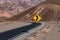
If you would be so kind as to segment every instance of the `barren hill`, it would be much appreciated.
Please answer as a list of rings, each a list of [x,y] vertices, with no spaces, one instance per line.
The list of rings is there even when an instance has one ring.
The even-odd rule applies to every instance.
[[[13,20],[22,21],[31,21],[34,14],[36,14],[38,11],[42,18],[42,21],[56,21],[60,20],[60,5],[50,4],[40,4],[40,5],[30,9],[24,12],[22,12],[22,13],[11,18],[7,19],[8,20],[15,21]]]
[[[13,16],[14,17],[7,18],[3,20],[8,21],[32,21],[33,19],[32,20],[33,15],[37,13],[38,11],[42,18],[42,21],[60,21],[60,4],[59,6],[60,2],[59,4],[60,1],[58,0],[47,0],[46,2],[39,4],[27,10],[20,12],[18,10],[18,14]]]

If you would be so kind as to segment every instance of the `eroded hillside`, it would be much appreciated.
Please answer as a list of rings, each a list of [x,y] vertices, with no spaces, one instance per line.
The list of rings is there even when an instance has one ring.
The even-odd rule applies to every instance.
[[[24,12],[23,12],[20,14],[6,20],[10,20],[15,21],[13,20],[22,21],[31,21],[34,14],[36,14],[38,11],[42,18],[42,21],[55,21],[60,20],[60,5],[50,4],[41,4],[28,10]]]
[[[42,19],[41,21],[60,21],[60,5],[57,4],[59,4],[58,1],[58,0],[53,1],[55,0],[52,1],[50,0],[45,1],[47,2],[41,3],[27,10],[25,10],[21,12],[17,11],[18,14],[13,16],[9,18],[3,19],[5,21],[33,21],[32,16],[33,18],[34,14],[36,14],[38,11],[40,15],[41,15]],[[56,2],[55,3],[55,1],[56,1]],[[51,2],[52,2],[52,3],[51,4]],[[4,13],[5,13],[5,12],[4,11]],[[16,13],[16,12],[15,11],[15,13]],[[13,14],[14,14],[14,13],[13,12]]]

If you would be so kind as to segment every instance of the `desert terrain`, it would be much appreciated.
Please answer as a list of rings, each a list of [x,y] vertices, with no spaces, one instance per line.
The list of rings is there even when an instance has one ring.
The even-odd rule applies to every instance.
[[[60,22],[52,21],[54,22],[51,21],[45,22],[49,25],[45,25],[48,26],[50,30],[49,29],[48,33],[42,32],[42,30],[40,30],[36,31],[36,34],[35,35],[33,34],[25,39],[27,40],[31,39],[29,40],[60,40],[60,34],[59,36],[60,32]],[[37,35],[37,36],[36,37],[36,35]]]
[[[50,25],[45,25],[49,27],[50,31],[48,33],[44,33],[42,31],[38,37],[34,36],[34,34],[31,35],[33,39],[34,38],[34,40],[60,40],[60,0],[46,0],[45,2],[42,3],[39,3],[38,5],[34,6],[34,3],[33,3],[33,7],[31,7],[31,5],[27,5],[28,7],[25,6],[25,7],[23,7],[25,5],[20,3],[21,4],[20,6],[19,5],[18,3],[14,5],[13,4],[11,5],[11,4],[1,5],[4,6],[4,9],[6,5],[12,6],[13,5],[14,8],[13,9],[9,9],[12,10],[11,12],[10,11],[7,11],[8,9],[7,10],[0,10],[0,14],[1,16],[0,16],[0,23],[1,23],[0,25],[0,30],[4,31],[4,29],[10,28],[10,27],[8,27],[11,24],[11,26],[14,24],[14,22],[12,23],[12,21],[18,21],[16,23],[19,22],[18,24],[18,26],[20,26],[19,24],[22,24],[20,22],[30,22],[30,21],[33,21],[32,17],[34,16],[34,14],[36,14],[38,11],[39,15],[42,17],[42,20],[40,22],[44,22]],[[20,8],[18,8],[18,11],[16,10],[16,7],[21,7],[21,9]],[[16,27],[11,27],[11,28],[16,28]],[[7,7],[7,8],[10,8],[10,7]],[[6,22],[6,25],[4,23]],[[11,21],[10,23],[9,21]],[[17,24],[15,24],[16,26]],[[23,5],[21,6],[21,5]],[[4,22],[4,21],[6,21]],[[3,24],[1,25],[1,24]],[[7,26],[5,27],[5,26]],[[27,2],[28,3],[28,2]],[[26,9],[26,10],[25,10]],[[23,10],[23,11],[22,10]],[[2,22],[2,23],[1,22]],[[3,30],[2,30],[3,29]],[[30,37],[30,36],[29,37]],[[28,38],[28,37],[27,38]]]

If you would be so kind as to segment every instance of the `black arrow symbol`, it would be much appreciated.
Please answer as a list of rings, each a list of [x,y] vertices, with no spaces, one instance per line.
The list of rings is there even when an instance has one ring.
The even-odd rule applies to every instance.
[[[37,22],[38,16],[35,16],[37,17],[36,20]]]

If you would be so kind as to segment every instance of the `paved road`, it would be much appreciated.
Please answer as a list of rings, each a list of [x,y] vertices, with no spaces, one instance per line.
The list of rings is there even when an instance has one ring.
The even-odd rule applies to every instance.
[[[32,30],[33,28],[36,28],[36,23],[32,23],[32,24],[22,27],[11,30],[0,33],[0,40],[7,40],[18,36],[22,34],[24,34],[26,36],[24,33],[28,33],[27,35],[29,35],[29,33],[31,34],[36,31]],[[43,24],[39,23],[38,22],[37,27]],[[22,35],[20,38],[23,37]],[[36,30],[37,29],[35,29],[35,30]]]
[[[38,30],[41,30],[46,27],[46,25],[43,21],[41,24],[41,25],[38,26],[28,31],[28,32],[21,35],[20,34],[11,40],[24,40],[29,36],[33,34]],[[35,24],[35,26],[36,26],[36,25]]]
[[[36,24],[37,23],[31,23],[33,24],[22,27],[15,29],[8,31],[1,33],[0,34],[0,38],[1,40],[5,40],[6,38],[6,40],[15,36],[19,34],[21,34],[25,32],[29,32],[27,31],[37,26],[36,25]],[[37,24],[37,25],[40,25],[40,23]]]

